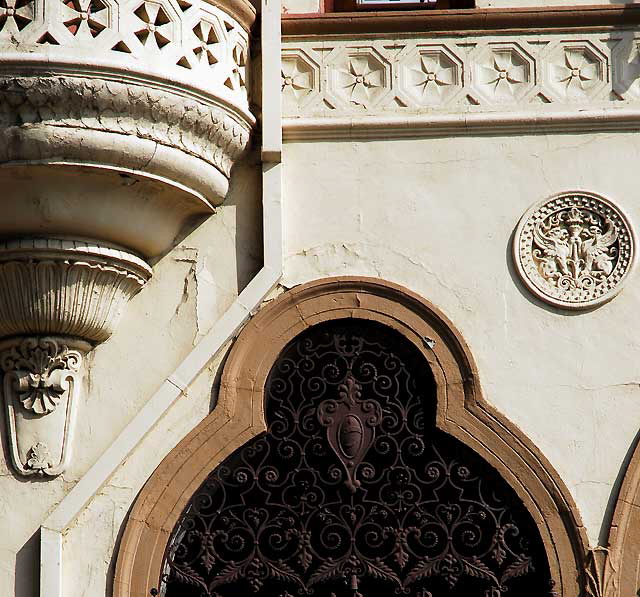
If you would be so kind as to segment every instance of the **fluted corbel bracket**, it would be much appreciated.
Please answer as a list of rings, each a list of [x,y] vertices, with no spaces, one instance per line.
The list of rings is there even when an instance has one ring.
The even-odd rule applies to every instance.
[[[9,337],[0,343],[0,367],[5,375],[2,384],[6,415],[9,450],[14,468],[21,475],[56,476],[63,472],[70,462],[72,438],[84,371],[85,354],[95,345],[107,339],[113,331],[127,302],[140,290],[151,274],[150,268],[142,259],[124,250],[93,242],[51,238],[30,238],[0,243],[0,336]]]
[[[0,366],[4,372],[3,393],[6,411],[9,446],[13,466],[21,475],[56,476],[63,472],[68,465],[71,455],[71,437],[73,432],[76,407],[81,392],[84,357],[92,345],[77,339],[58,337],[27,337],[6,341],[0,345]]]

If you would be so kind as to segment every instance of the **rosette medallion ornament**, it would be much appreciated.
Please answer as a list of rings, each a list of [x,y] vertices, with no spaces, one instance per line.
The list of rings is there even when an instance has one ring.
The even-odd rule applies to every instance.
[[[380,324],[357,319],[346,322],[328,322],[311,328],[292,341],[276,361],[265,387],[266,432],[251,440],[213,471],[189,502],[169,540],[158,592],[166,597],[230,597],[252,595],[259,597],[376,597],[384,595],[471,597],[550,597],[555,594],[542,541],[534,521],[513,490],[475,452],[435,427],[435,383],[425,358],[404,337]]]
[[[225,199],[231,168],[246,150],[255,119],[249,110],[248,91],[249,30],[256,14],[248,0],[138,0],[24,0],[8,3],[0,20],[0,189],[0,366],[4,374],[3,389],[10,455],[19,474],[51,476],[60,474],[70,462],[72,426],[80,400],[86,352],[110,337],[128,300],[138,293],[152,275],[151,265],[174,246],[176,241]]]
[[[596,306],[613,298],[622,288],[624,282],[632,270],[636,255],[636,241],[630,222],[622,211],[610,201],[593,193],[573,192],[558,195],[535,205],[524,215],[519,224],[514,239],[514,260],[519,274],[525,285],[540,299],[554,306],[571,309],[582,309]]]

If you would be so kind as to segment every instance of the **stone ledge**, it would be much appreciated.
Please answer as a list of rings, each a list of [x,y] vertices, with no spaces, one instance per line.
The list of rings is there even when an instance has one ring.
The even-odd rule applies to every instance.
[[[282,15],[282,31],[284,36],[327,35],[360,35],[390,33],[482,32],[489,33],[501,30],[521,30],[525,31],[560,28],[569,30],[590,27],[610,27],[640,25],[640,6],[627,5],[621,6],[604,5],[510,8],[488,8],[448,10],[320,13],[300,15],[293,13]]]

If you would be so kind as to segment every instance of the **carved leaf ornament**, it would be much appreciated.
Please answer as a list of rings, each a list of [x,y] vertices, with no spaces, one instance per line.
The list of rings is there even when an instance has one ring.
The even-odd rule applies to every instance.
[[[63,393],[67,390],[62,377],[69,372],[77,372],[82,362],[82,356],[79,351],[70,349],[50,338],[27,338],[18,345],[12,347],[0,355],[0,366],[3,371],[13,371],[17,381],[16,388],[19,399],[25,409],[37,415],[41,415],[53,412],[57,407]]]
[[[624,281],[631,271],[635,260],[635,238],[629,221],[619,208],[606,199],[589,193],[578,192],[559,195],[533,206],[523,217],[515,234],[514,247],[514,258],[519,275],[527,287],[540,299],[555,306],[576,309],[593,307],[613,298],[621,289]]]
[[[517,496],[487,463],[467,447],[435,428],[435,384],[430,370],[419,353],[398,334],[377,323],[353,320],[347,323],[330,322],[309,329],[286,348],[271,371],[266,387],[265,412],[268,430],[245,445],[214,470],[192,498],[169,540],[159,592],[167,597],[295,596],[374,597],[390,595],[473,597],[551,596],[548,562],[536,526]]]
[[[81,340],[61,337],[30,337],[5,340],[0,355],[0,367],[4,373],[3,388],[9,449],[14,467],[20,475],[57,476],[65,470],[70,458],[69,437],[72,433],[74,417],[73,405],[78,399],[80,375],[85,354],[90,345]],[[24,426],[26,421],[34,422],[37,426],[32,430]]]

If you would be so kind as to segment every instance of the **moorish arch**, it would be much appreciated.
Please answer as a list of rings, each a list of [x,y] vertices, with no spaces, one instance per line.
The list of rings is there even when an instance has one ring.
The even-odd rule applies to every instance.
[[[310,594],[336,597],[394,593],[426,597],[441,594],[487,597],[539,595],[578,597],[585,582],[584,561],[588,543],[573,500],[557,473],[525,435],[483,400],[475,364],[463,339],[448,320],[427,301],[400,286],[374,279],[341,277],[315,281],[293,289],[265,306],[242,330],[225,364],[217,406],[163,461],[139,494],[127,521],[118,555],[113,597],[130,597],[160,593],[169,597],[248,594],[277,597]]]

